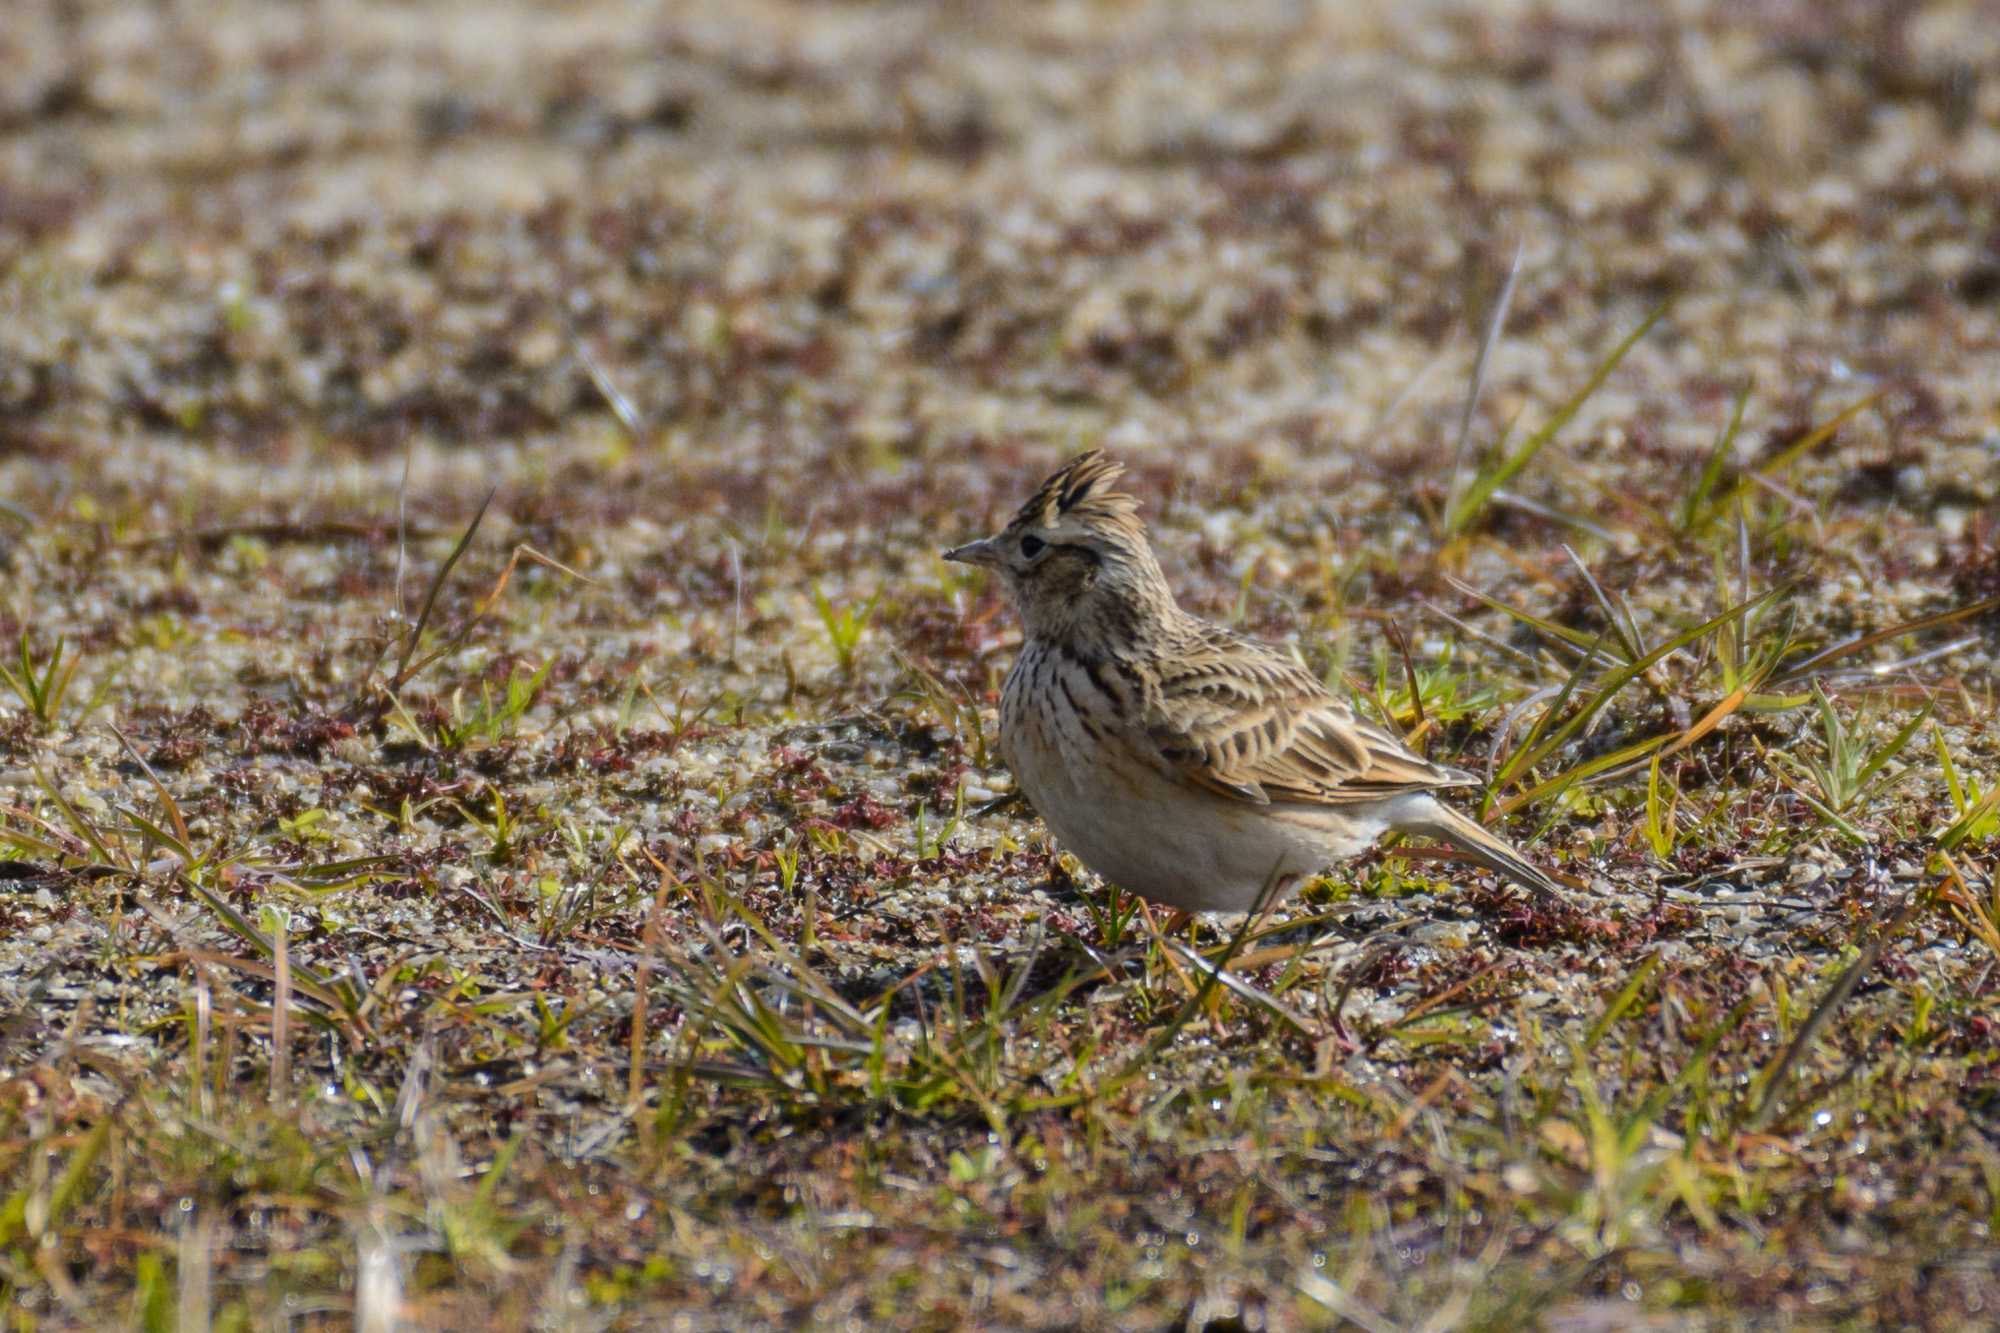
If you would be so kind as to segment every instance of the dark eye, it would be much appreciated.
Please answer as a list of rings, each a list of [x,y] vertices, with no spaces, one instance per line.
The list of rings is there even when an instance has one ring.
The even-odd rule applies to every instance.
[[[1046,545],[1044,541],[1033,535],[1028,535],[1021,539],[1020,548],[1022,555],[1028,559],[1033,559],[1043,551]]]

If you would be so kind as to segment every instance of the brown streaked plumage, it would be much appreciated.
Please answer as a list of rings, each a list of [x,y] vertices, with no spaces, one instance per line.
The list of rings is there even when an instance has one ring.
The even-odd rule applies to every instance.
[[[1182,611],[1165,583],[1132,498],[1111,488],[1123,467],[1094,450],[1075,458],[1047,479],[1002,532],[945,554],[999,572],[1023,618],[1026,642],[1002,693],[1001,748],[1022,790],[1065,847],[1116,885],[1185,911],[1249,910],[1271,891],[1282,895],[1307,876],[1362,852],[1390,829],[1441,839],[1532,891],[1557,892],[1554,882],[1503,840],[1444,804],[1433,793],[1474,784],[1470,775],[1425,759],[1357,714],[1289,656]]]

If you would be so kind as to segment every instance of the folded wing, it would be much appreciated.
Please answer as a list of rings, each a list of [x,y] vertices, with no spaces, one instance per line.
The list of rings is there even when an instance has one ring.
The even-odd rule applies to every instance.
[[[1378,801],[1404,793],[1472,785],[1472,775],[1415,756],[1397,737],[1357,717],[1350,705],[1330,694],[1307,670],[1262,645],[1205,625],[1202,640],[1173,656],[1170,672],[1159,680],[1157,697],[1147,699],[1147,735],[1163,763],[1186,780],[1218,794],[1255,803],[1292,802],[1333,805]]]

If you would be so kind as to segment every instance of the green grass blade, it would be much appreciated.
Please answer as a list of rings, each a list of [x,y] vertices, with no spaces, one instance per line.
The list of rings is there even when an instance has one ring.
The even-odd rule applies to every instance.
[[[1947,784],[1948,791],[1954,811],[1963,816],[1966,808],[1966,797],[1959,778],[1955,762],[1952,758],[1941,728],[1934,725],[1932,729],[1935,750]]]
[[[475,1204],[482,1208],[490,1206],[495,1190],[502,1181],[528,1135],[527,1127],[523,1126],[501,1146],[488,1169],[483,1175],[475,1192]]]
[[[1602,646],[1602,636],[1593,636],[1536,616],[1529,612],[1497,599],[1455,576],[1446,574],[1446,582],[1456,590],[1521,623],[1550,639],[1564,644],[1587,655]]]
[[[1580,731],[1628,684],[1657,662],[1768,602],[1786,589],[1772,588],[1747,603],[1740,604],[1662,643],[1637,660],[1607,673],[1600,687],[1577,712],[1531,749],[1526,747],[1510,759],[1502,780],[1525,771],[1551,754]]]
[[[1555,724],[1570,700],[1581,686],[1595,653],[1594,649],[1578,661],[1555,698],[1531,726],[1527,734],[1508,756],[1495,777],[1494,788],[1503,787],[1526,767],[1525,756],[1538,753],[1541,741]],[[1600,635],[1596,643],[1601,644],[1604,636]]]
[[[1945,851],[1954,851],[1970,837],[1986,815],[2000,805],[2000,784],[1996,784],[1992,791],[1988,792],[1938,835],[1938,843]]]
[[[1712,500],[1700,510],[1692,526],[1701,527],[1715,514],[1724,512],[1740,498],[1746,496],[1760,481],[1775,478],[1800,457],[1829,439],[1847,422],[1880,399],[1882,394],[1878,392],[1851,404],[1826,422],[1803,435],[1760,467],[1742,477],[1722,494]]]
[[[1897,734],[1892,740],[1872,754],[1856,774],[1856,785],[1865,789],[1873,777],[1898,755],[1932,714],[1935,704],[1934,700],[1925,704]]]
[[[1549,441],[1571,420],[1636,344],[1666,314],[1668,303],[1662,302],[1602,361],[1582,388],[1562,405],[1544,425],[1524,440],[1520,447],[1489,470],[1482,471],[1447,513],[1445,527],[1448,534],[1456,535],[1464,531],[1484,509],[1494,494],[1523,470]]]
[[[1684,533],[1691,533],[1697,528],[1697,520],[1704,516],[1709,498],[1721,476],[1740,428],[1745,408],[1752,389],[1752,382],[1746,382],[1736,396],[1728,424],[1719,436],[1695,485],[1683,503],[1679,525]]]

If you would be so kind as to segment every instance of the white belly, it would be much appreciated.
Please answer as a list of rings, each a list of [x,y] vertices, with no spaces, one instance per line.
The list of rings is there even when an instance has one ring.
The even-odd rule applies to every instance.
[[[1118,887],[1186,911],[1244,911],[1256,906],[1268,891],[1283,896],[1303,878],[1367,849],[1386,824],[1366,809],[1333,810],[1297,805],[1257,805],[1193,788],[1144,763],[1123,743],[1090,738],[1059,691],[1035,690],[1031,707],[1022,680],[1010,676],[1002,713],[1002,747],[1018,784],[1063,848]]]

